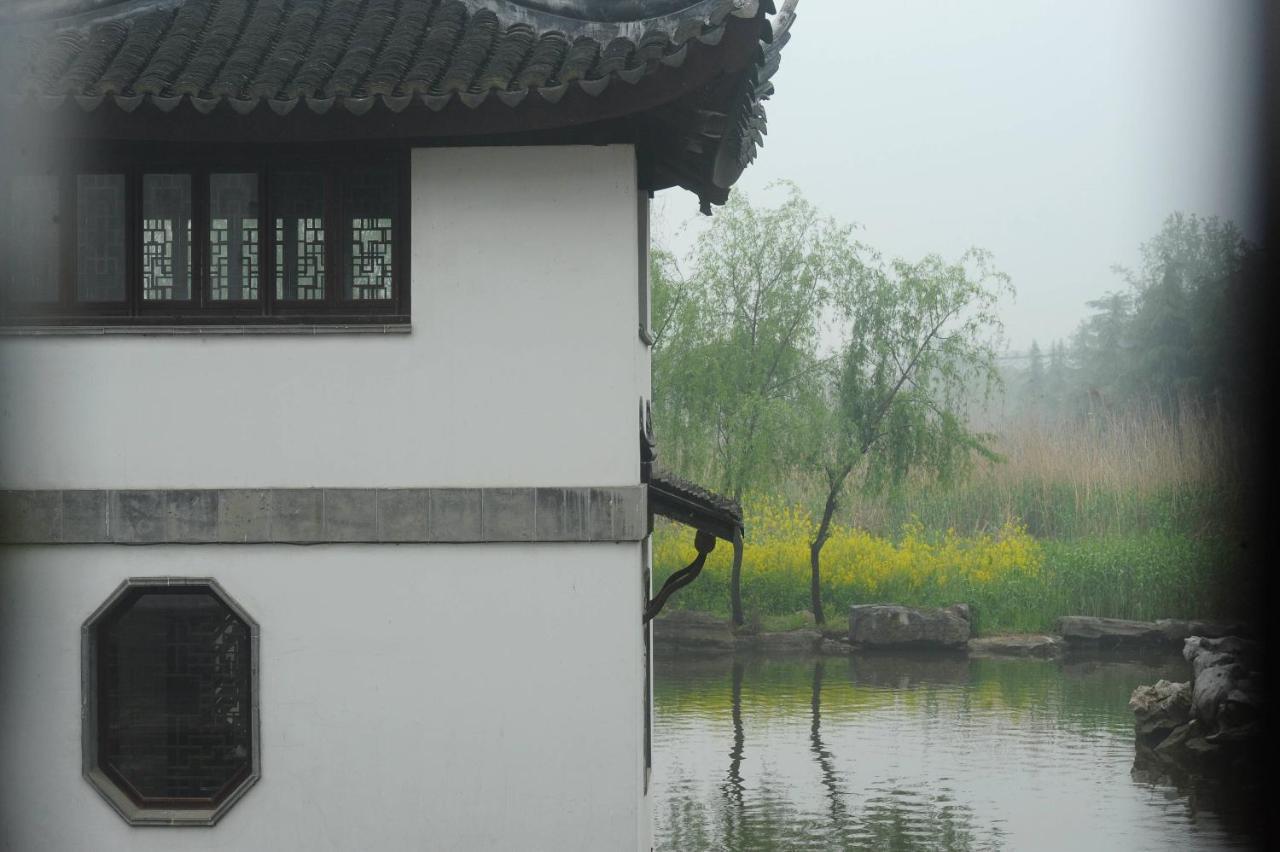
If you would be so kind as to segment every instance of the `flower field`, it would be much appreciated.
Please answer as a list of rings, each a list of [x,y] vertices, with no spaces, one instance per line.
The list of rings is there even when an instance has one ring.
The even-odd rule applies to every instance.
[[[823,601],[832,627],[843,626],[848,605],[860,603],[895,603],[918,606],[938,606],[961,602],[970,604],[979,633],[1049,630],[1059,615],[1080,614],[1139,619],[1228,616],[1248,602],[1230,599],[1242,587],[1227,580],[1237,561],[1226,542],[1212,537],[1187,537],[1160,531],[1074,541],[1036,540],[1020,523],[1006,522],[997,532],[960,535],[953,529],[932,535],[918,522],[908,522],[897,537],[884,537],[856,528],[836,525],[822,555]],[[809,609],[809,546],[817,524],[807,511],[768,497],[747,501],[742,590],[748,619],[787,615]],[[732,549],[722,542],[709,558],[700,578],[675,596],[669,605],[727,615]],[[693,536],[687,527],[661,523],[655,530],[653,545],[654,587],[694,559]]]
[[[886,494],[848,493],[821,558],[823,603],[832,629],[846,624],[847,606],[860,602],[928,606],[968,602],[980,633],[1050,630],[1057,616],[1072,614],[1151,620],[1159,618],[1235,618],[1252,612],[1261,548],[1249,546],[1238,522],[1243,508],[1263,498],[1244,489],[1245,432],[1220,413],[1186,405],[1175,420],[1152,410],[1101,416],[1071,423],[1024,420],[1007,424],[996,445],[1002,461],[982,464],[961,481],[944,484],[917,478]],[[820,505],[822,491],[793,477],[778,483],[769,494],[744,495],[746,534],[741,588],[746,616],[776,630],[805,623],[797,613],[809,610],[809,549],[817,524],[805,506]],[[731,548],[721,542],[698,580],[678,593],[668,605],[728,615]],[[661,523],[654,531],[654,587],[694,558],[690,529]]]

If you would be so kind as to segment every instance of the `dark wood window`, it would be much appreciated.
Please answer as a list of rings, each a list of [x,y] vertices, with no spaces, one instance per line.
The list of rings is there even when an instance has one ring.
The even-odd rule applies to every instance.
[[[7,325],[324,324],[409,322],[407,149],[383,150],[176,149],[149,147],[95,153],[42,172],[0,174],[0,251],[0,319]]]
[[[86,773],[92,782],[130,821],[147,822],[149,817],[170,823],[210,823],[257,778],[256,626],[209,581],[166,578],[163,584],[129,580],[86,626],[88,645],[86,664],[92,667]]]
[[[38,308],[58,301],[62,254],[59,247],[61,205],[64,194],[60,174],[22,174],[11,177],[4,193],[4,231],[3,236],[4,262],[0,267],[4,291],[8,299]]]

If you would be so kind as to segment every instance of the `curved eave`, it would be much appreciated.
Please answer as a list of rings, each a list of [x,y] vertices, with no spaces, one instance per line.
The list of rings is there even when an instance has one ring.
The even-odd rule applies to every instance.
[[[736,502],[668,472],[661,471],[653,473],[648,483],[649,508],[651,512],[710,534],[731,543],[744,535],[744,524],[741,506]]]
[[[427,140],[433,138],[503,135],[586,125],[649,112],[707,87],[724,77],[742,73],[759,55],[760,20],[731,18],[724,24],[725,32],[715,45],[692,44],[680,67],[663,66],[631,83],[617,80],[601,91],[582,80],[546,91],[529,91],[517,101],[492,95],[471,106],[457,96],[440,105],[425,94],[406,99],[379,96],[272,103],[265,100],[247,106],[224,101],[205,106],[197,99],[183,98],[170,102],[155,97],[102,97],[87,105],[84,96],[48,97],[34,94],[7,100],[7,111],[37,110],[43,127],[49,132],[74,138],[254,142],[349,141],[365,139]]]
[[[641,162],[642,187],[654,190],[678,184],[698,194],[704,211],[726,200],[729,188],[754,158],[765,133],[764,106],[794,12],[795,0],[788,0],[776,17],[772,0],[556,0],[242,0],[236,6],[193,0],[29,0],[30,8],[80,10],[72,17],[0,28],[0,123],[8,130],[96,144],[113,140],[219,144],[396,141],[412,144],[510,144],[635,142]],[[310,9],[313,22],[294,25],[290,11]],[[644,11],[661,12],[657,17],[625,18]]]

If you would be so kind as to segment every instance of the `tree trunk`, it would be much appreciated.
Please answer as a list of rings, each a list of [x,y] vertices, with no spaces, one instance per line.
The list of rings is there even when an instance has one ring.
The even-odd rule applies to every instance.
[[[825,618],[822,607],[821,592],[820,553],[829,535],[831,522],[838,505],[838,499],[845,479],[851,468],[847,468],[835,476],[831,477],[823,514],[817,534],[810,546],[811,578],[810,586],[811,607],[817,626],[825,625]]]
[[[811,567],[811,580],[810,584],[811,606],[816,625],[820,626],[825,625],[825,617],[822,605],[820,583],[820,551],[825,541],[822,537],[812,542],[810,555]]]
[[[743,556],[743,544],[741,536],[737,536],[733,544],[733,553],[730,578],[731,616],[733,625],[740,627],[745,623],[741,597],[741,568]],[[741,488],[735,488],[732,499],[740,506],[741,502]]]
[[[732,621],[735,626],[742,626],[745,622],[741,596],[741,567],[743,555],[743,542],[739,535],[733,542],[733,556],[731,570],[730,585]]]

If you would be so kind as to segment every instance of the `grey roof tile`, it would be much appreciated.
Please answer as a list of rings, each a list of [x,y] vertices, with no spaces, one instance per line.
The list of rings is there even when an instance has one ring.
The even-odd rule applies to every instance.
[[[755,0],[652,0],[611,5],[584,1],[555,4],[525,0],[93,0],[28,0],[0,21],[0,34],[7,28],[28,41],[36,61],[23,70],[16,87],[30,96],[86,95],[85,103],[99,103],[98,95],[152,95],[205,101],[302,98],[325,109],[330,98],[400,97],[419,93],[487,96],[493,92],[557,87],[583,79],[602,92],[602,81],[615,76],[632,82],[655,70],[690,39],[717,36],[728,16],[753,17],[759,5]]]
[[[257,112],[263,99],[277,116],[288,115],[301,101],[312,113],[366,114],[380,101],[388,110],[443,109],[455,100],[476,109],[492,98],[511,110],[558,103],[575,87],[593,97],[609,115],[611,98],[650,75],[662,73],[671,86],[692,44],[712,62],[731,16],[759,22],[760,42],[754,61],[743,69],[741,38],[731,68],[733,85],[712,85],[679,95],[675,103],[643,107],[661,119],[667,133],[684,132],[672,149],[692,153],[695,159],[671,171],[685,185],[695,184],[704,204],[719,203],[763,141],[765,119],[763,107],[794,12],[794,0],[788,0],[770,25],[764,16],[775,8],[770,0],[300,0],[13,0],[0,8],[0,74],[5,102],[58,109],[69,100],[86,112],[118,109],[132,113],[147,100],[161,112],[173,112],[187,100],[199,113]],[[712,136],[700,115],[708,109],[725,117]],[[578,107],[573,122],[592,120]]]
[[[743,513],[738,502],[718,494],[670,472],[654,470],[648,482],[650,507],[655,513],[708,531],[731,542],[735,535],[742,535],[744,526]]]

